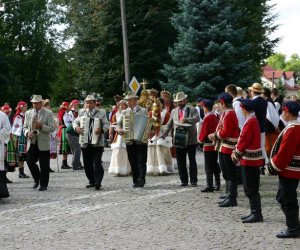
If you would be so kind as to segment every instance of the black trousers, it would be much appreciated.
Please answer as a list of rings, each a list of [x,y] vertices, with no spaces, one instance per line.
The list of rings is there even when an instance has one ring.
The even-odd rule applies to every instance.
[[[258,167],[241,166],[241,172],[243,184],[244,191],[246,196],[250,199],[259,195],[260,177],[260,168]]]
[[[82,152],[83,159],[85,171],[86,176],[89,181],[89,183],[93,185],[98,184],[102,185],[101,184],[104,174],[104,170],[102,164],[102,156],[104,149],[104,147],[92,147],[92,145],[89,145],[85,148],[81,148]]]
[[[207,181],[207,186],[212,187],[213,187],[213,176],[219,176],[221,171],[218,162],[218,152],[216,151],[204,151],[204,162],[205,170]]]
[[[147,144],[138,144],[134,141],[133,144],[126,144],[126,146],[129,162],[131,166],[133,182],[135,184],[137,184],[139,179],[143,180],[145,182],[146,169],[147,157]]]
[[[27,157],[26,161],[29,168],[32,176],[35,182],[40,182],[40,186],[43,187],[47,187],[49,182],[49,178],[50,158],[50,150],[48,151],[40,151],[37,144],[31,144],[27,153]],[[36,164],[39,160],[39,163],[40,169],[37,164]]]
[[[193,183],[197,183],[198,179],[197,178],[197,172],[196,153],[196,149],[197,145],[196,144],[194,145],[189,145],[185,148],[176,147],[176,156],[179,174],[182,183],[188,183],[188,173],[186,164],[186,157],[188,154],[189,162],[189,168],[190,182]]]
[[[283,177],[279,176],[279,184],[278,193],[277,191],[276,199],[280,204],[283,209],[290,209],[288,210],[297,209],[299,208],[297,197],[297,188],[299,183],[299,179],[295,179]]]
[[[223,174],[223,178],[225,179],[227,187],[228,187],[228,197],[232,199],[236,199],[237,195],[237,173],[236,166],[233,162],[231,158],[231,155],[219,152],[219,161],[221,169]]]

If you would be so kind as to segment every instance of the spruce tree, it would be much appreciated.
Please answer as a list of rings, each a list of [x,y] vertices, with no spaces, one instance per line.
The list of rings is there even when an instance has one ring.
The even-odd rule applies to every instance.
[[[178,33],[177,40],[173,47],[168,50],[172,58],[172,63],[165,65],[163,72],[168,79],[166,82],[162,82],[163,87],[174,92],[179,91],[184,91],[193,98],[199,96],[208,97],[224,90],[225,86],[230,83],[244,86],[250,84],[256,74],[251,72],[253,70],[254,58],[250,56],[246,56],[251,48],[251,41],[247,41],[247,28],[239,23],[245,13],[235,5],[235,1],[225,0],[179,0],[179,12],[172,17],[172,24]]]

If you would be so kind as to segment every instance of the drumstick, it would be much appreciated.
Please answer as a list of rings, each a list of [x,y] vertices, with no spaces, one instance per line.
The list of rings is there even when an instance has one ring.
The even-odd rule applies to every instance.
[[[153,140],[151,139],[147,140],[151,143],[152,143],[157,140],[163,138],[163,136],[161,136]]]

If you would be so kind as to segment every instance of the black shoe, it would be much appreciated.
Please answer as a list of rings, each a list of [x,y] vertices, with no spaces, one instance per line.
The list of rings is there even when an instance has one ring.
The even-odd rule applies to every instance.
[[[35,182],[34,181],[33,189],[36,189],[39,185],[39,181]]]
[[[228,195],[226,194],[222,195],[218,198],[221,199],[227,199],[228,197]]]
[[[252,223],[259,222],[263,222],[263,217],[260,213],[260,215],[255,214],[251,214],[250,216],[245,219],[242,219],[242,223]]]
[[[188,186],[188,183],[181,183],[180,186]]]
[[[45,187],[41,186],[39,189],[39,191],[46,191],[47,189],[47,187]]]
[[[233,207],[237,206],[237,201],[235,200],[229,199],[229,198],[227,199],[223,202],[220,204],[219,203],[219,207]]]
[[[209,186],[206,187],[202,189],[201,188],[201,192],[213,192],[214,190],[214,188],[212,187],[207,187]]]
[[[195,182],[191,182],[191,186],[193,187],[197,187],[197,183]]]
[[[250,215],[241,216],[241,220],[244,220],[251,216],[253,214],[248,214]]]
[[[50,168],[49,169],[49,173],[51,173],[56,172]]]
[[[9,184],[10,183],[14,183],[5,176],[5,183]]]
[[[295,227],[297,228],[288,228],[284,231],[279,232],[281,233],[276,234],[276,237],[279,238],[296,238],[300,236],[300,232],[299,227]]]
[[[139,177],[138,182],[139,187],[144,187],[145,183],[145,180],[140,178]]]
[[[89,184],[84,187],[89,188],[95,187],[95,184]]]
[[[95,188],[96,190],[100,190],[101,186],[101,184],[97,183],[96,185],[95,183]]]
[[[135,188],[139,187],[139,184],[137,183],[135,183],[131,186],[134,188]]]
[[[68,165],[63,165],[62,164],[61,169],[71,169],[73,168]]]
[[[73,170],[83,170],[83,167],[79,166],[77,167],[73,167]]]
[[[19,174],[19,178],[31,178],[24,173],[24,172],[20,172]]]

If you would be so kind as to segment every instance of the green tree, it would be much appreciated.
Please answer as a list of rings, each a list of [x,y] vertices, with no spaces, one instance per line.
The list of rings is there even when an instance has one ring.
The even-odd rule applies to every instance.
[[[4,8],[0,14],[1,18],[0,29],[0,37],[2,37],[0,42],[1,50],[5,47],[5,50],[1,52],[2,59],[9,63],[8,65],[5,79],[6,83],[5,93],[6,99],[12,102],[12,104],[16,103],[20,98],[28,101],[30,96],[35,93],[41,94],[45,97],[49,97],[51,83],[55,77],[55,73],[57,51],[54,45],[51,35],[50,28],[53,24],[46,0],[27,1],[23,1],[6,1]]]
[[[78,87],[87,91],[98,92],[105,96],[111,96],[117,93],[122,94],[122,84],[124,80],[123,54],[122,35],[120,4],[120,0],[102,1],[92,0],[87,2],[85,1],[71,0],[69,3],[69,12],[67,15],[70,26],[67,32],[75,36],[75,44],[71,55],[78,67],[77,83]],[[143,77],[150,82],[151,86],[158,86],[158,82],[163,76],[160,71],[164,63],[169,61],[168,48],[173,42],[175,38],[175,32],[169,22],[172,11],[176,9],[176,0],[126,0],[126,6],[129,50],[130,68],[131,76],[136,76],[140,81]]]
[[[294,53],[293,55],[292,53],[290,60],[289,59],[286,63],[286,65],[284,69],[286,71],[294,71],[299,77],[300,73],[300,58],[298,54]]]
[[[217,92],[224,91],[224,87],[229,83],[233,83],[244,87],[257,80],[260,74],[260,62],[264,59],[263,55],[271,53],[276,40],[270,41],[266,39],[266,34],[271,29],[266,26],[271,23],[272,17],[266,20],[266,15],[267,9],[261,11],[255,19],[252,19],[255,12],[255,3],[258,1],[252,1],[245,7],[239,5],[238,1],[214,0],[179,0],[179,13],[174,14],[172,21],[172,25],[178,31],[177,41],[169,51],[172,58],[172,63],[165,65],[163,72],[169,80],[161,83],[165,88],[174,91],[185,90],[190,96],[195,97],[204,93],[200,93],[202,84],[206,84],[212,86]],[[251,34],[252,40],[247,38],[249,26],[251,31],[257,33]],[[254,27],[264,24],[264,29],[254,29]],[[247,11],[252,14],[247,18],[245,14]],[[253,38],[257,36],[256,40]]]
[[[285,55],[281,53],[277,53],[271,56],[266,59],[267,64],[271,66],[273,68],[279,70],[283,70],[286,66],[286,55]]]

